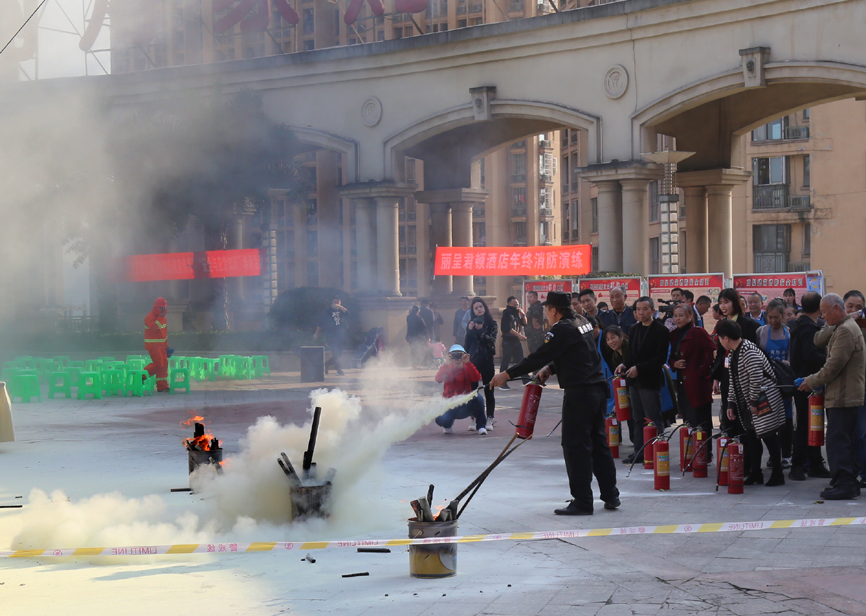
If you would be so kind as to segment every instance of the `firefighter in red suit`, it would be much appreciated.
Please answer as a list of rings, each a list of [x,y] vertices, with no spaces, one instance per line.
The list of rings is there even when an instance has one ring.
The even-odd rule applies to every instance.
[[[144,337],[145,347],[153,362],[144,367],[151,376],[156,375],[157,391],[162,392],[169,391],[168,373],[167,340],[168,333],[166,316],[167,304],[166,300],[161,297],[155,300],[153,308],[147,315],[144,320],[146,328]]]

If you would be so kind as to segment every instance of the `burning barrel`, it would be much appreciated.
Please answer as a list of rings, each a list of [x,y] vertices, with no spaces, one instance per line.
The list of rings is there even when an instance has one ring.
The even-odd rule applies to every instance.
[[[444,578],[456,575],[457,555],[457,543],[431,543],[422,545],[409,545],[410,565],[410,576],[417,578]],[[454,537],[457,533],[458,521],[454,520],[443,522],[419,522],[415,519],[410,519],[408,523],[409,529],[409,538],[414,539],[432,539]]]
[[[182,425],[194,424],[194,434],[192,439],[184,439],[184,445],[188,452],[188,465],[190,475],[201,465],[215,465],[218,472],[223,459],[223,450],[218,439],[214,438],[212,434],[206,433],[202,417],[194,417],[180,424]]]

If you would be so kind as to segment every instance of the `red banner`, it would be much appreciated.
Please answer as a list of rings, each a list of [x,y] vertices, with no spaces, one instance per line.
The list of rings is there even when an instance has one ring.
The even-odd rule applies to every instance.
[[[569,246],[518,247],[438,247],[436,251],[435,268],[435,275],[478,276],[535,276],[583,274],[590,272],[590,245],[571,245]]]
[[[789,288],[793,288],[798,302],[809,289],[806,273],[786,273],[782,274],[742,274],[734,275],[734,287],[744,298],[753,293],[759,293],[765,303],[777,298],[782,298],[785,290]]]
[[[705,273],[697,273],[695,274],[669,275],[652,275],[648,277],[650,296],[656,300],[661,299],[670,300],[671,289],[678,288],[689,290],[695,295],[695,300],[704,295],[709,297],[713,305],[717,302],[719,293],[724,287],[724,275],[720,273],[711,274]],[[703,316],[704,329],[712,333],[716,322],[713,316],[712,310],[708,310]]]
[[[221,278],[261,275],[261,267],[259,249],[244,249],[242,250],[208,251],[130,256],[126,259],[124,280],[132,282]]]
[[[627,304],[630,304],[643,295],[642,288],[642,281],[640,277],[619,277],[617,278],[581,278],[578,284],[579,290],[589,289],[593,290],[596,297],[596,302],[606,302],[610,308],[610,298],[609,291],[614,287],[620,287],[625,291]]]
[[[549,292],[556,291],[571,293],[573,292],[573,280],[530,280],[523,283],[523,304],[524,309],[530,305],[526,296],[529,291],[537,293],[539,302],[542,302],[546,300]]]

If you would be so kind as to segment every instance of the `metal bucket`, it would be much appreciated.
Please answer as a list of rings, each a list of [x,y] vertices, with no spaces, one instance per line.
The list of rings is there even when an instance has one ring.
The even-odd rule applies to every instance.
[[[188,462],[189,474],[192,474],[195,469],[201,465],[212,464],[217,465],[217,470],[219,470],[219,465],[223,459],[223,449],[216,449],[209,451],[196,451],[188,450]]]
[[[290,492],[292,515],[293,520],[300,520],[310,517],[317,517],[321,518],[328,517],[330,512],[330,499],[332,487],[332,482],[328,482],[323,485],[313,486],[302,486],[292,487]]]
[[[417,578],[444,578],[456,575],[457,555],[457,543],[452,543],[444,544],[414,545],[409,545],[410,567],[410,576]],[[414,539],[451,537],[456,536],[458,524],[456,520],[444,522],[419,522],[412,519],[408,520],[409,529],[409,538]]]

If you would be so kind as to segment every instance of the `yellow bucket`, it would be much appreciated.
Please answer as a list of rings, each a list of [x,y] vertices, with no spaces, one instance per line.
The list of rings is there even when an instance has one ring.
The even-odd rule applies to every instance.
[[[444,578],[456,575],[457,553],[457,544],[444,544],[414,545],[409,545],[410,567],[410,576],[418,578]],[[418,522],[412,518],[408,522],[409,528],[409,538],[416,539],[450,537],[457,536],[458,521],[436,522]]]

